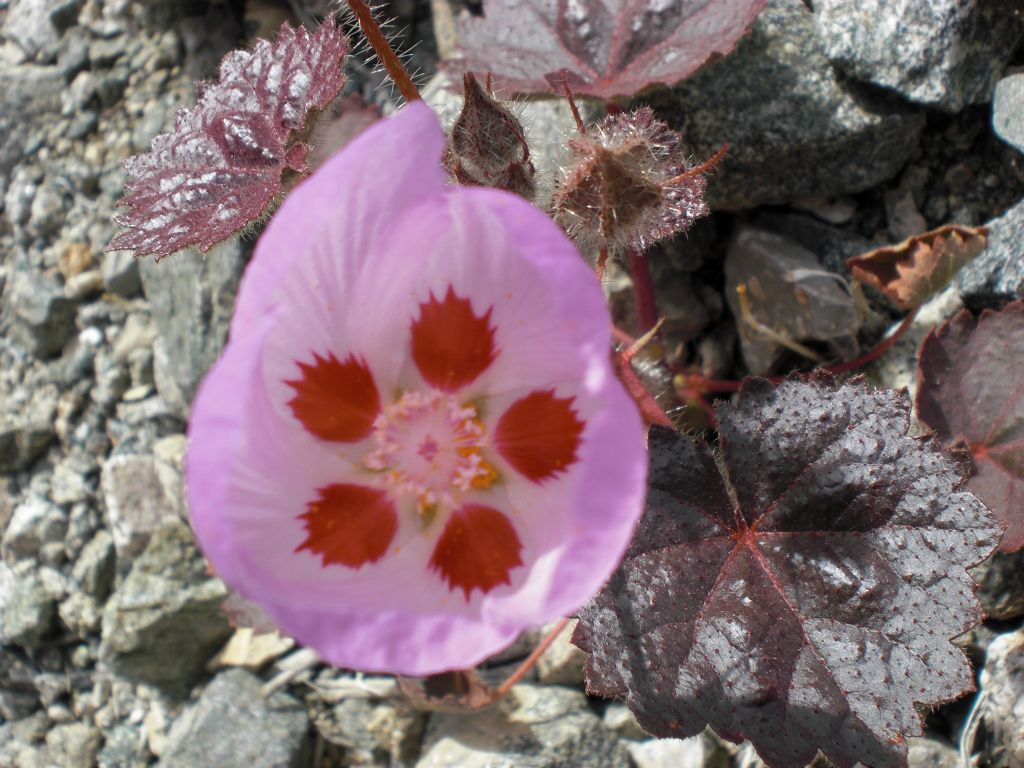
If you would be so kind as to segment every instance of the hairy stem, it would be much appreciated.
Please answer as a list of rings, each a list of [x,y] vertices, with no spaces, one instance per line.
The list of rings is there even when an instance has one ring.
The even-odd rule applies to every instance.
[[[656,307],[653,282],[648,261],[644,255],[639,249],[631,248],[627,253],[628,267],[633,280],[634,292],[637,308],[638,324],[641,334],[654,326],[657,322],[657,311]]]
[[[348,5],[356,17],[364,34],[391,78],[395,83],[406,102],[411,102],[421,98],[419,93],[408,72],[391,46],[374,18],[371,10],[364,0],[348,0]]]
[[[562,618],[555,626],[513,673],[495,690],[492,701],[499,699],[508,693],[511,688],[521,680],[565,628],[569,622],[569,618]]]

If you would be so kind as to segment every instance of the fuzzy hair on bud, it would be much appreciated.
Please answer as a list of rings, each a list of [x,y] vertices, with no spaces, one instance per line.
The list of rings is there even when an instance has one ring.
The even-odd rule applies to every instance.
[[[704,198],[706,183],[701,170],[689,163],[679,147],[681,135],[655,118],[650,108],[642,107],[633,112],[611,115],[569,142],[570,157],[560,176],[552,202],[552,216],[584,252],[594,254],[604,247],[610,255],[631,249],[644,250],[652,243],[685,231],[699,218],[710,213]]]
[[[515,193],[527,199],[533,199],[535,192],[534,176],[535,170],[529,158],[529,150],[521,124],[513,113],[492,97],[471,72],[464,75],[464,105],[451,130],[449,143],[445,156],[445,164],[458,182],[464,185],[494,187]]]

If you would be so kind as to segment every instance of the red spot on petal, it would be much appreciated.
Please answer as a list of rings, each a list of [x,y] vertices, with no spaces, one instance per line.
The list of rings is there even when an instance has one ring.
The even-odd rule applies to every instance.
[[[483,505],[466,504],[451,515],[434,549],[429,565],[443,577],[451,589],[461,588],[468,602],[472,590],[479,589],[485,594],[498,585],[510,583],[509,572],[523,563],[521,556],[522,544],[509,518],[498,510]]]
[[[490,325],[491,307],[482,315],[476,315],[469,300],[457,297],[450,286],[443,301],[439,301],[431,294],[430,301],[420,304],[420,315],[411,326],[413,359],[426,382],[443,391],[452,392],[474,381],[495,359],[494,330]]]
[[[385,554],[397,531],[397,511],[385,491],[352,484],[333,484],[318,490],[318,498],[308,503],[306,512],[300,516],[305,522],[307,538],[295,551],[307,550],[321,556],[324,566],[338,564],[354,568],[377,561]]]
[[[516,469],[531,481],[540,482],[550,479],[574,463],[584,425],[572,407],[574,398],[556,398],[553,390],[534,392],[513,403],[501,417],[494,435],[495,446],[502,456]]]
[[[310,433],[324,440],[340,442],[355,442],[368,436],[372,430],[373,423],[380,411],[380,398],[372,375],[365,361],[351,355],[342,363],[331,354],[324,358],[314,353],[314,364],[298,363],[302,377],[285,382],[296,391],[295,397],[288,403],[294,415]]]

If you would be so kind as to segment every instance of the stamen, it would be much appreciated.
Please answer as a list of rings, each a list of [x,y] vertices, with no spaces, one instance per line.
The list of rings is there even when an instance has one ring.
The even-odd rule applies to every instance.
[[[394,404],[384,409],[373,423],[373,436],[376,446],[362,461],[367,469],[384,473],[385,480],[395,495],[415,498],[417,511],[424,523],[431,521],[440,505],[452,509],[460,504],[462,495],[472,490],[487,490],[499,479],[498,471],[482,456],[485,428],[474,405],[460,402],[453,396],[437,390],[426,392],[407,392]]]

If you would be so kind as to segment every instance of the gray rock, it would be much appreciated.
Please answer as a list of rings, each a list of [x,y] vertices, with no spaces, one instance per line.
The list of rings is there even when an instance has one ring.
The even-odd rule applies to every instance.
[[[231,629],[220,607],[228,592],[219,580],[207,576],[205,562],[194,544],[190,529],[183,522],[170,523],[155,533],[143,554],[135,561],[129,574],[107,602],[104,610],[100,658],[120,676],[159,687],[171,696],[184,696],[202,674],[206,663],[230,635]]]
[[[993,110],[992,123],[995,134],[1024,154],[1024,73],[1018,73],[1004,78],[996,85],[993,101]]]
[[[50,239],[58,232],[64,223],[69,205],[69,201],[63,189],[51,178],[46,178],[37,190],[32,202],[27,228],[29,233],[39,238]]]
[[[71,571],[71,577],[76,585],[83,593],[102,601],[109,595],[115,573],[116,557],[113,538],[107,530],[100,530],[82,550]]]
[[[43,544],[63,541],[68,525],[67,517],[61,509],[41,498],[30,496],[26,501],[16,507],[0,544],[0,550],[6,558],[19,559],[35,557]]]
[[[424,742],[423,752],[415,768],[555,768],[559,766],[586,766],[590,768],[625,768],[630,765],[625,750],[614,735],[606,730],[599,719],[590,709],[583,693],[569,688],[520,684],[513,687],[507,697],[488,709],[470,714],[435,714],[430,720]]]
[[[59,768],[83,768],[94,765],[102,739],[102,734],[98,729],[85,723],[75,722],[55,726],[46,734],[46,742],[51,760]]]
[[[54,422],[59,394],[53,384],[21,389],[6,397],[0,406],[0,473],[14,472],[28,467],[47,447],[56,437]]]
[[[28,59],[44,62],[52,62],[57,58],[60,36],[57,29],[51,21],[50,12],[55,4],[52,0],[13,0],[8,12],[3,28],[4,37],[13,42],[22,50]]]
[[[986,225],[988,229],[988,245],[981,255],[962,269],[956,280],[956,286],[966,305],[975,311],[987,307],[997,307],[1010,300],[1024,298],[1024,202],[1020,202]]]
[[[102,273],[104,284],[109,291],[126,298],[130,298],[139,294],[143,290],[140,276],[139,261],[126,251],[114,251],[103,253]]]
[[[955,112],[970,104],[987,103],[991,97],[993,86],[1013,53],[1024,27],[1019,18],[1019,4],[1014,0],[982,0],[966,3],[961,0],[863,0],[817,0],[814,4],[815,23],[826,55],[839,68],[853,77],[894,90],[909,100]]]
[[[856,335],[861,323],[852,298],[831,273],[824,271],[816,255],[789,238],[775,233],[744,226],[740,229],[727,251],[725,267],[726,298],[741,329],[740,337],[743,356],[749,370],[754,376],[769,373],[784,349],[777,341],[750,328],[744,327],[737,288],[741,284],[746,286],[752,316],[759,323],[795,342],[827,342],[842,356],[851,357],[857,353]]]
[[[114,542],[120,557],[131,559],[145,548],[152,533],[166,522],[182,518],[184,513],[181,478],[175,468],[149,455],[124,455],[111,457],[102,466],[100,485]]]
[[[138,730],[126,724],[119,724],[103,732],[105,737],[103,747],[98,756],[97,763],[99,768],[145,768],[150,765],[150,757]]]
[[[908,738],[908,768],[959,768],[963,765],[958,750],[946,743],[932,738]]]
[[[266,698],[260,692],[261,680],[247,671],[236,669],[221,673],[204,690],[197,703],[187,711],[172,725],[167,746],[156,768],[196,768],[200,766],[245,766],[249,768],[300,768],[308,762],[308,716],[303,706],[292,697],[282,692],[277,692]]]
[[[75,303],[65,295],[64,288],[57,276],[29,271],[17,271],[13,276],[3,295],[3,324],[10,329],[12,337],[19,341],[38,357],[48,357],[58,354],[70,337],[74,328]]]
[[[603,721],[604,727],[622,739],[641,741],[650,738],[650,734],[643,730],[633,714],[625,704],[618,702],[610,702],[604,712]]]
[[[5,84],[0,90],[0,177],[7,176],[21,160],[26,150],[40,140],[40,131],[59,114],[61,106],[61,95],[66,85],[63,75],[57,67],[30,66],[26,65],[16,67],[0,64],[0,82]]]
[[[85,639],[96,633],[101,627],[102,616],[101,609],[94,598],[82,592],[75,592],[60,603],[57,610],[60,620],[72,635]]]
[[[981,694],[984,698],[982,707],[989,732],[996,734],[997,743],[993,745],[992,752],[999,755],[999,762],[982,762],[984,764],[1010,767],[1024,765],[1024,630],[998,636],[989,646],[985,665],[980,677]]]
[[[154,348],[154,370],[157,388],[163,400],[173,407],[180,416],[186,417],[192,398],[201,379],[219,355],[224,344],[238,286],[248,254],[237,238],[213,249],[204,257],[191,249],[165,258],[158,263],[150,259],[141,262],[140,270],[144,292],[150,303],[153,319],[160,333]]]
[[[723,768],[729,764],[727,756],[714,740],[703,734],[686,739],[654,739],[626,744],[634,768],[712,768],[717,765]]]
[[[663,119],[682,131],[684,145],[697,159],[710,157],[726,143],[731,144],[727,160],[709,177],[708,199],[714,209],[750,207],[819,195],[833,195],[867,189],[895,175],[914,150],[925,119],[908,108],[847,87],[839,79],[822,52],[814,27],[813,15],[802,0],[771,0],[733,53],[713,63],[675,89],[658,92],[645,99]]]
[[[970,571],[980,586],[978,595],[986,615],[990,618],[1000,620],[1008,620],[1024,614],[1024,549],[1013,553],[996,552],[985,562]]]
[[[345,749],[345,765],[350,766],[377,766],[382,764],[403,768],[414,765],[427,719],[427,713],[386,701],[361,698],[346,698],[314,717],[314,725],[324,739]]]
[[[570,639],[577,622],[573,620],[563,630],[536,662],[537,676],[540,683],[552,685],[582,685],[584,681],[584,670],[587,654],[576,646],[571,644]],[[544,628],[549,631],[554,627],[550,626]]]
[[[3,608],[0,640],[28,648],[34,647],[51,628],[56,609],[55,602],[43,581],[36,573],[16,581]]]

